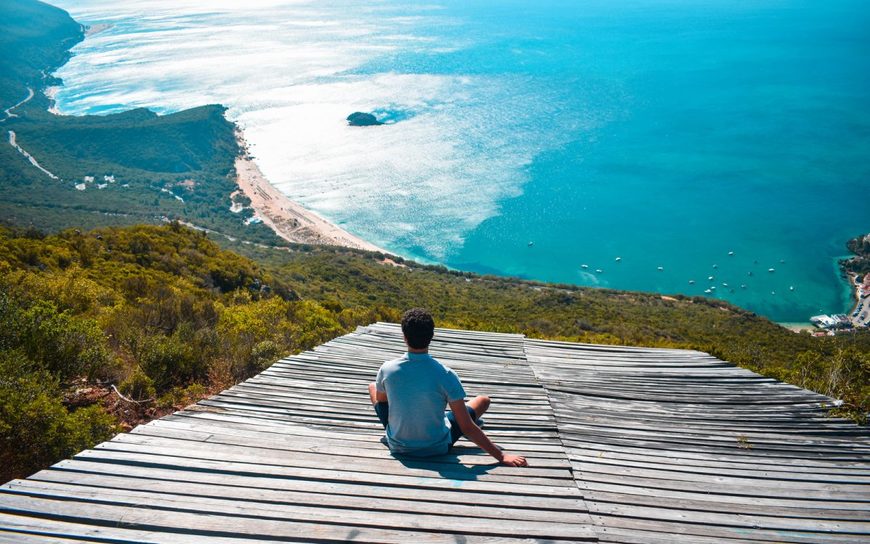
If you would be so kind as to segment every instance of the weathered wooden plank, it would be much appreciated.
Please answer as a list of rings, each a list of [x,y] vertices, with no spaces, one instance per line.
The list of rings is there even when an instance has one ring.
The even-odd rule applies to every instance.
[[[2,519],[0,519],[0,544],[69,544],[79,542],[81,540],[45,535],[35,535],[16,532],[7,532],[2,526]]]
[[[471,504],[489,507],[538,510],[558,512],[577,512],[586,511],[579,492],[572,496],[545,496],[499,491],[478,491],[463,489],[460,494],[453,488],[426,488],[418,486],[389,486],[376,483],[352,482],[337,480],[296,479],[254,472],[244,473],[233,471],[212,471],[203,469],[200,465],[186,466],[182,463],[165,467],[146,465],[119,464],[95,462],[91,460],[69,460],[58,463],[50,469],[37,473],[36,478],[69,478],[76,482],[89,482],[91,478],[112,477],[129,477],[144,481],[166,481],[227,488],[251,488],[255,490],[271,490],[281,493],[303,493],[316,499],[322,495],[354,496],[412,501],[418,501],[424,506],[430,502],[454,505]],[[57,473],[71,476],[45,476]]]
[[[375,429],[367,434],[358,434],[346,429],[325,428],[306,426],[285,422],[276,422],[272,420],[246,416],[235,416],[221,412],[188,410],[162,418],[162,421],[178,422],[193,425],[197,428],[210,428],[226,429],[234,433],[240,430],[253,431],[267,435],[266,439],[272,440],[282,436],[289,440],[298,440],[302,441],[315,438],[328,444],[330,440],[337,440],[357,448],[385,450],[385,446],[380,441],[383,430]],[[519,438],[498,442],[510,445],[511,451],[528,452],[535,456],[543,456],[566,459],[561,443],[539,443]],[[466,440],[460,440],[453,448],[453,452],[482,452]]]
[[[789,520],[803,519],[808,520],[847,521],[865,524],[870,517],[870,503],[864,503],[860,509],[838,509],[839,503],[834,501],[826,501],[821,508],[814,508],[806,503],[810,501],[791,501],[792,506],[785,506],[781,504],[764,504],[754,499],[728,502],[719,500],[730,496],[715,494],[694,494],[689,498],[667,497],[657,492],[655,496],[597,491],[588,492],[589,488],[581,485],[587,490],[586,503],[588,507],[593,508],[599,513],[605,513],[603,503],[627,506],[638,506],[667,509],[682,514],[686,511],[712,512],[722,514],[739,514],[785,518]],[[814,522],[812,527],[818,527]]]
[[[70,500],[60,500],[4,493],[0,512],[22,516],[42,517],[51,520],[84,523],[109,527],[120,525],[127,529],[195,535],[201,540],[214,537],[262,537],[280,541],[314,541],[343,542],[351,539],[357,542],[379,542],[400,544],[414,542],[456,544],[455,536],[462,532],[424,532],[413,530],[381,528],[377,519],[372,519],[365,525],[346,524],[335,518],[314,523],[250,517],[245,515],[221,516],[193,512],[153,508],[145,504],[138,506],[126,506],[114,504],[101,504],[97,508],[93,503]],[[516,538],[504,527],[499,534],[463,535],[467,538],[479,535],[478,542],[500,539],[510,543]],[[594,540],[594,535],[580,534],[570,540]],[[578,526],[578,533],[587,531],[583,526]],[[36,520],[30,519],[30,523],[35,524]],[[162,542],[173,542],[170,538]]]
[[[356,511],[381,511],[506,520],[517,520],[559,523],[585,512],[585,502],[570,500],[550,503],[562,507],[555,509],[530,509],[527,505],[517,506],[503,503],[489,504],[479,504],[469,501],[444,502],[425,499],[416,494],[374,496],[363,493],[358,488],[346,487],[343,493],[316,493],[291,489],[278,490],[259,487],[234,485],[229,486],[216,482],[211,483],[141,478],[126,474],[116,475],[93,473],[84,474],[63,470],[46,470],[28,478],[27,482],[49,482],[103,489],[144,491],[182,496],[206,497],[242,501],[253,501],[289,505],[316,505],[321,508],[352,509]]]
[[[134,490],[104,488],[43,482],[15,481],[0,488],[0,492],[33,499],[65,499],[81,505],[83,511],[90,505],[110,505],[164,511],[168,513],[184,512],[241,518],[258,522],[266,520],[323,524],[336,523],[339,518],[342,525],[377,528],[404,528],[413,526],[416,530],[446,532],[457,529],[454,517],[417,512],[359,510],[347,508],[340,509],[340,516],[336,516],[336,509],[313,504],[298,503],[293,504],[197,496],[194,492],[184,495]],[[558,524],[535,521],[514,520],[511,524],[517,533],[538,538],[575,538],[581,535],[592,536],[588,527],[565,520]],[[460,516],[463,534],[510,536],[504,532],[504,519]]]
[[[782,531],[834,533],[842,533],[852,535],[870,535],[870,523],[863,521],[817,519],[810,516],[791,517],[778,515],[766,515],[762,512],[753,514],[729,512],[725,513],[698,509],[691,512],[691,523],[728,527]],[[613,503],[587,499],[587,504],[594,513],[603,516],[613,516],[667,521],[685,524],[687,520],[687,508],[676,509],[626,503]]]
[[[87,460],[124,465],[167,468],[182,467],[193,470],[209,470],[214,472],[239,474],[252,476],[256,475],[328,481],[343,481],[373,485],[396,486],[502,493],[508,492],[523,495],[536,495],[581,498],[581,492],[574,486],[546,484],[529,483],[521,478],[504,477],[489,480],[440,477],[435,473],[422,476],[383,474],[353,471],[350,466],[345,470],[326,470],[316,468],[272,465],[253,462],[241,462],[194,458],[161,453],[150,454],[98,449],[82,451],[73,458],[77,460]]]
[[[593,432],[583,433],[574,432],[569,435],[564,434],[562,438],[564,445],[570,446],[576,443],[584,446],[588,444],[605,444],[642,449],[647,448],[658,453],[668,451],[720,454],[728,456],[737,455],[744,451],[747,457],[766,457],[772,459],[807,459],[824,460],[860,463],[866,459],[866,455],[859,452],[855,452],[820,449],[792,451],[785,445],[778,448],[755,448],[751,443],[744,447],[735,439],[733,443],[723,442],[711,445],[695,442],[671,440],[653,440],[652,437],[645,439],[619,436],[617,432],[609,434]]]
[[[756,528],[731,527],[702,523],[692,523],[688,512],[684,522],[674,522],[658,519],[645,519],[617,516],[609,516],[592,513],[592,518],[597,527],[598,535],[604,534],[600,528],[631,530],[639,534],[654,532],[677,535],[687,537],[689,541],[714,538],[722,542],[732,541],[737,542],[762,542],[816,544],[840,543],[851,544],[866,544],[866,537],[862,535],[852,535],[840,533],[808,532],[785,530],[768,530]]]
[[[721,462],[716,466],[709,467],[696,463],[666,464],[645,462],[633,460],[607,458],[603,456],[582,455],[573,450],[569,455],[571,460],[575,462],[585,470],[589,467],[603,465],[653,471],[660,473],[670,472],[678,479],[703,479],[710,476],[716,476],[765,480],[780,480],[800,482],[814,482],[847,485],[851,484],[869,486],[870,482],[870,475],[854,474],[837,474],[821,473],[817,471],[768,470],[758,467],[751,469],[736,467]],[[766,482],[759,482],[760,485],[766,485]],[[687,477],[683,478],[684,473]]]
[[[251,447],[252,439],[257,439],[258,447],[292,454],[292,452],[317,453],[323,455],[330,455],[350,459],[358,457],[383,460],[393,460],[396,458],[383,446],[376,449],[357,448],[343,441],[324,439],[307,439],[297,437],[293,440],[274,439],[268,442],[261,441],[262,436],[245,432],[235,432],[231,433],[203,429],[179,428],[163,424],[149,424],[135,428],[130,434],[152,436],[213,444],[233,445]],[[488,454],[476,449],[477,453],[469,454],[458,453],[450,455],[427,457],[427,462],[456,463],[467,465],[492,465],[494,460]],[[533,468],[552,468],[570,470],[572,465],[565,457],[537,456],[531,451],[527,456]]]
[[[711,494],[709,486],[704,490],[693,491],[673,490],[649,487],[640,482],[629,480],[625,482],[599,482],[592,480],[579,480],[578,485],[583,491],[585,497],[591,498],[615,495],[627,495],[626,501],[662,500],[666,502],[671,499],[692,501],[711,502],[722,504],[735,504],[749,508],[765,509],[770,508],[783,508],[799,512],[803,510],[828,510],[840,512],[849,519],[859,518],[866,519],[870,516],[870,502],[866,501],[826,500],[792,494],[784,497],[774,497],[757,495],[749,496],[728,493],[727,488]],[[844,512],[854,512],[853,516]]]
[[[803,472],[817,474],[846,475],[854,474],[864,476],[870,475],[870,469],[864,464],[817,461],[772,459],[748,455],[744,456],[716,456],[686,452],[661,452],[639,451],[635,448],[615,448],[599,444],[583,447],[575,444],[571,448],[571,457],[579,461],[584,457],[600,459],[604,458],[615,460],[636,461],[669,466],[709,468],[709,469],[728,468],[791,473],[799,473]]]
[[[744,497],[759,497],[782,498],[799,497],[817,500],[865,502],[867,498],[867,491],[843,491],[842,486],[822,485],[770,485],[748,482],[735,482],[724,479],[713,481],[683,480],[625,475],[622,471],[616,470],[606,472],[584,471],[582,466],[575,469],[575,477],[586,482],[595,482],[603,484],[617,484],[627,486],[645,487],[651,490],[683,491],[692,493],[723,494]]]
[[[248,445],[233,445],[214,443],[204,443],[172,438],[139,434],[120,434],[111,441],[96,446],[95,450],[126,451],[156,455],[168,454],[206,459],[245,462],[255,457],[261,464],[329,469],[340,469],[351,468],[355,471],[428,477],[434,472],[441,478],[450,474],[457,479],[467,479],[503,481],[494,477],[499,476],[509,481],[519,478],[528,483],[541,483],[554,486],[558,480],[564,480],[573,485],[573,479],[569,469],[532,467],[522,468],[499,466],[494,459],[486,465],[462,465],[455,462],[439,462],[426,459],[404,457],[398,460],[394,457],[375,458],[355,456],[337,456],[314,452],[287,452]]]

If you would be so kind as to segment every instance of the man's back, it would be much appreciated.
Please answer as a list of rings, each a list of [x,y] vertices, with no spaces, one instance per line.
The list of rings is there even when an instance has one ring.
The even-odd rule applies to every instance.
[[[377,390],[387,394],[389,406],[389,423],[386,434],[391,451],[419,456],[446,454],[451,444],[450,424],[444,414],[447,403],[465,398],[465,392],[456,374],[426,353],[407,353],[400,358],[384,363],[379,370],[376,383]]]

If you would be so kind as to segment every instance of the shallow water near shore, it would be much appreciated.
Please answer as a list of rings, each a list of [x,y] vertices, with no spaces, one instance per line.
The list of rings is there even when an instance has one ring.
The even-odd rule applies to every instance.
[[[852,299],[835,266],[847,239],[870,229],[870,34],[870,5],[856,0],[751,2],[668,0],[627,1],[371,3],[250,1],[242,8],[233,2],[55,1],[82,23],[113,25],[76,46],[73,59],[57,73],[66,82],[56,95],[60,111],[73,114],[102,113],[143,105],[164,113],[215,101],[229,106],[228,116],[242,127],[263,172],[283,193],[354,233],[400,255],[473,271],[612,288],[717,296],[778,321],[804,322],[813,313],[847,311]],[[344,117],[356,110],[377,112],[389,125],[347,128]]]

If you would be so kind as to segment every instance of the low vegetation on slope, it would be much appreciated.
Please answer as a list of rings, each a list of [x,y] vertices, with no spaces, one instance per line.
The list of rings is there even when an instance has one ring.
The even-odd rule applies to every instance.
[[[290,251],[244,245],[248,258],[221,248],[201,233],[176,224],[61,232],[48,237],[35,230],[0,228],[0,451],[1,480],[24,475],[104,439],[124,425],[157,416],[261,371],[281,356],[303,350],[376,320],[397,320],[404,308],[419,305],[431,308],[442,326],[524,333],[528,336],[593,342],[698,348],[760,372],[844,399],[852,414],[865,413],[870,405],[870,334],[818,339],[792,333],[764,319],[719,301],[550,285],[461,273],[409,263],[383,264],[380,254],[300,246]],[[108,388],[113,384],[131,402],[122,399]]]

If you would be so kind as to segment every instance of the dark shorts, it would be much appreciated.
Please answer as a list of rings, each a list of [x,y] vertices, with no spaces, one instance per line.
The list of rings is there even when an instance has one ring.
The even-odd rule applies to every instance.
[[[451,409],[445,413],[450,425],[451,439],[451,445],[458,441],[462,434],[460,427],[456,421],[455,416]],[[389,406],[387,402],[377,402],[374,406],[378,418],[386,430],[388,424]],[[467,410],[472,420],[477,422],[478,418],[474,409],[466,405]]]

